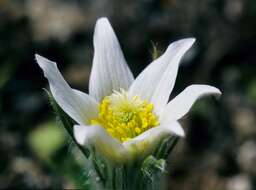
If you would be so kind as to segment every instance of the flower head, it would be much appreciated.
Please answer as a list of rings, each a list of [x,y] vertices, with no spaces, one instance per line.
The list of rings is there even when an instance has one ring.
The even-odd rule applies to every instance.
[[[151,128],[159,125],[158,117],[153,112],[153,104],[145,100],[143,101],[137,96],[129,97],[127,93],[123,90],[120,92],[115,92],[111,95],[104,98],[99,106],[99,111],[98,118],[91,120],[91,124],[96,124],[100,125],[105,128],[110,135],[115,138],[122,142],[126,141],[135,137],[139,135],[147,130]]]
[[[169,136],[184,136],[184,132],[178,121],[182,117],[189,111],[195,101],[199,98],[205,95],[220,95],[221,93],[217,88],[206,85],[191,85],[184,90],[168,103],[170,94],[174,86],[180,61],[183,56],[196,40],[192,38],[183,39],[170,44],[165,53],[145,68],[135,80],[126,62],[115,34],[109,22],[106,18],[102,18],[97,21],[94,36],[94,52],[93,65],[90,77],[89,86],[89,95],[77,90],[72,89],[65,81],[59,71],[56,64],[36,54],[36,59],[49,82],[51,93],[60,107],[73,119],[78,123],[74,127],[74,136],[79,144],[87,146],[93,146],[106,157],[112,160],[117,160],[121,162],[147,156],[152,153],[163,138]]]

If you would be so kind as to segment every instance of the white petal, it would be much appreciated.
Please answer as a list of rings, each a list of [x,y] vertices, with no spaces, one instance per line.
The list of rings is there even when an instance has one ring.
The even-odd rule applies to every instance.
[[[181,57],[188,48],[193,44],[195,40],[192,38],[187,38],[189,39],[185,39],[177,41],[169,45],[167,49],[164,54],[157,59],[153,61],[150,65],[146,67],[143,71],[135,80],[131,86],[129,90],[129,95],[134,96],[138,95],[139,96],[143,99],[145,99],[151,101],[152,96],[156,90],[157,87],[161,90],[158,86],[159,85],[164,73],[167,69],[169,64],[175,70],[173,71],[177,70],[178,65],[177,64],[178,60],[179,62],[179,57]],[[176,75],[172,77],[176,78]],[[168,69],[168,71],[170,70],[172,69]],[[174,72],[173,73],[169,73],[172,74],[176,72]]]
[[[138,136],[134,138],[123,143],[127,150],[129,150],[133,155],[135,157],[139,156],[139,157],[143,158],[143,157],[153,153],[163,138],[172,135],[184,137],[184,131],[183,129],[178,122],[170,122],[172,123],[167,123],[150,129]]]
[[[83,109],[82,109],[85,113],[87,118],[90,119],[96,119],[94,118],[98,117],[99,110],[98,109],[98,104],[94,98],[85,93],[75,89],[72,89],[73,91],[80,99],[79,101],[82,102],[81,105]]]
[[[107,18],[102,18],[97,21],[95,28],[94,37],[94,52],[93,65],[90,78],[89,87],[89,94],[95,98],[96,100],[101,101],[103,97],[112,94],[113,90],[119,91],[121,87],[122,89],[127,90],[134,79],[132,74],[126,62],[120,46],[117,38]]]
[[[165,71],[161,74],[161,78],[157,86],[156,86],[153,94],[151,100],[155,107],[154,108],[155,112],[159,114],[160,115],[162,110],[167,103],[169,99],[169,97],[172,91],[175,84],[176,79],[178,71],[180,61],[183,56],[193,44],[195,40],[196,39],[187,39],[184,41],[180,41],[175,49],[175,52],[173,52],[172,56],[168,63],[168,65]]]
[[[111,137],[103,127],[93,125],[89,126],[75,125],[74,128],[74,136],[76,140],[80,145],[84,145],[88,147],[93,146],[104,156],[113,161],[118,162],[124,162],[128,160],[129,156],[128,152],[127,152],[122,144],[117,140]]]
[[[206,85],[191,85],[184,90],[172,100],[170,101],[164,109],[162,114],[160,117],[160,123],[164,123],[180,119],[182,117],[188,112],[197,99],[198,99],[206,95],[221,95],[221,94],[220,90],[214,87]]]
[[[35,55],[36,57],[37,62],[43,71],[46,78],[48,79],[50,87],[51,92],[54,98],[60,107],[72,118],[78,123],[81,124],[87,124],[89,119],[91,119],[97,117],[97,112],[98,114],[97,107],[98,105],[96,101],[91,97],[79,91],[71,89],[62,76],[57,67],[56,63],[49,60],[39,55]]]

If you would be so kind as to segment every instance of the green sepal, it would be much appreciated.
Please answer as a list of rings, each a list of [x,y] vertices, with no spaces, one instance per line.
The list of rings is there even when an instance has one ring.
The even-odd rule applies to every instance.
[[[147,157],[142,164],[141,170],[143,174],[143,176],[149,179],[153,179],[153,176],[157,173],[159,172],[162,173],[165,171],[165,167],[166,163],[164,159],[160,159],[158,160],[153,156],[151,155]]]
[[[156,149],[154,154],[153,154],[156,158],[157,159],[161,159],[159,158],[166,159],[167,159],[171,152],[178,142],[179,138],[180,137],[174,136],[171,136],[164,138],[159,144],[157,149]]]
[[[142,164],[141,171],[142,171],[143,183],[144,188],[149,190],[153,190],[162,189],[164,184],[164,175],[166,172],[166,161],[163,159],[157,159],[153,156],[151,155],[146,158]]]

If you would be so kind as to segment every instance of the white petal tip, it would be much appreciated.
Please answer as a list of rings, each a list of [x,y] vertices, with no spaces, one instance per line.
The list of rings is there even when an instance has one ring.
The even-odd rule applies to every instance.
[[[102,17],[98,19],[96,23],[96,27],[103,26],[111,25],[110,24],[110,23],[107,17]]]
[[[94,39],[97,35],[100,39],[99,39],[100,41],[105,40],[109,40],[114,36],[115,36],[113,29],[108,19],[109,18],[103,17],[101,18],[99,18],[96,23],[95,28]],[[111,37],[110,39],[106,39],[105,34],[106,36],[106,32],[109,35],[111,35],[107,37]]]
[[[106,17],[102,17],[98,19],[97,22],[108,22],[108,18]]]
[[[223,94],[222,93],[218,88],[216,94],[217,98],[221,98],[219,97]]]
[[[185,137],[185,133],[183,128],[180,126],[176,126],[178,127],[173,128],[173,132],[178,136],[183,137]]]
[[[172,133],[176,135],[181,137],[185,137],[185,133],[184,130],[181,125],[177,122],[174,123],[170,125],[166,125],[167,129],[168,127],[171,132]]]
[[[36,62],[40,65],[40,64],[42,61],[42,60],[46,59],[38,54],[35,54],[35,58]]]
[[[41,56],[39,54],[35,54],[35,56],[36,60],[40,58]]]
[[[52,64],[56,65],[56,63],[51,61],[44,57],[39,55],[40,54],[35,54],[35,57],[36,61],[43,70],[44,70],[48,67],[53,65]]]
[[[191,45],[195,43],[196,39],[197,38],[192,37],[188,38],[182,39],[185,40],[190,43],[191,43]]]
[[[196,39],[192,37],[190,38],[185,38],[177,41],[177,42],[182,43],[187,43],[189,47],[190,46],[191,46],[195,43]]]
[[[217,88],[213,86],[196,84],[194,85],[190,85],[192,86],[187,87],[187,89],[196,87],[198,87],[194,89],[197,91],[199,91],[201,89],[203,91],[205,91],[205,94],[212,95],[216,96],[217,98],[221,96],[222,94],[222,92]]]
[[[185,39],[178,40],[172,43],[168,46],[167,51],[172,51],[172,48],[175,47],[176,47],[176,48],[180,46],[181,47],[183,47],[187,50],[195,43],[196,39],[194,38],[183,38]]]
[[[50,61],[48,59],[44,58],[45,57],[38,55],[40,54],[35,54],[35,58],[38,63],[44,61]]]
[[[222,93],[218,88],[212,87],[213,89],[212,88],[212,93],[218,100],[222,94]]]
[[[217,93],[218,95],[222,95],[222,92],[218,89],[217,88]]]
[[[73,132],[74,132],[74,136],[76,140],[78,143],[78,144],[83,145],[85,140],[85,133],[84,133],[85,131],[83,130],[83,126],[78,125],[74,125]]]

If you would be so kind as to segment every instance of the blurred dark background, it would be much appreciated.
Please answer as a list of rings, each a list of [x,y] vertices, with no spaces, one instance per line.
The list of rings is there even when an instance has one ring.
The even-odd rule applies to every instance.
[[[9,188],[14,187],[30,189],[61,188],[70,188],[79,187],[83,181],[81,168],[77,163],[80,154],[70,148],[70,143],[63,129],[56,124],[54,114],[48,102],[47,96],[43,89],[47,87],[47,82],[34,59],[34,53],[38,53],[57,62],[62,73],[71,86],[88,92],[88,81],[93,55],[92,39],[94,26],[97,19],[102,16],[107,16],[116,32],[129,65],[136,76],[145,66],[151,62],[152,42],[156,44],[159,51],[164,51],[170,42],[186,37],[196,37],[196,43],[183,60],[172,97],[185,88],[188,84],[197,83],[214,85],[222,90],[223,96],[218,100],[211,97],[205,98],[196,103],[190,113],[181,121],[187,133],[186,138],[181,140],[169,159],[168,180],[169,190],[256,190],[256,120],[255,116],[256,102],[256,2],[252,0],[191,0],[187,1],[169,0],[140,0],[134,1],[100,0],[0,0],[0,162],[0,188]]]

